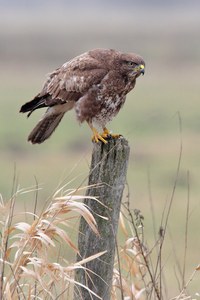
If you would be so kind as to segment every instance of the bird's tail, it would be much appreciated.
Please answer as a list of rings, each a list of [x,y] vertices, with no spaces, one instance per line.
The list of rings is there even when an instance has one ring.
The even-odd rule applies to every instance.
[[[20,112],[24,113],[28,112],[27,118],[28,117],[33,113],[31,112],[35,111],[37,109],[48,106],[45,104],[46,98],[47,100],[49,95],[48,94],[43,96],[38,95],[33,99],[30,101],[26,103],[20,108]]]
[[[39,144],[43,142],[48,138],[49,138],[56,128],[60,122],[64,115],[64,113],[50,114],[46,113],[43,118],[43,119],[39,121],[39,122],[36,126],[32,131],[28,137],[28,141],[29,141],[33,144],[39,143],[37,144]]]

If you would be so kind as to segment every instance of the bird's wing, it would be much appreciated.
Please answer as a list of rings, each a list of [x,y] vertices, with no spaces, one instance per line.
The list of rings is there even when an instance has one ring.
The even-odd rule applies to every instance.
[[[50,94],[48,95],[52,96],[46,99],[46,104],[49,106],[57,104],[59,102],[76,101],[84,94],[94,85],[98,84],[104,77],[108,71],[105,67],[104,69],[101,64],[87,53],[84,54],[79,56],[66,63],[58,69],[51,73],[48,78],[42,90],[41,95]]]

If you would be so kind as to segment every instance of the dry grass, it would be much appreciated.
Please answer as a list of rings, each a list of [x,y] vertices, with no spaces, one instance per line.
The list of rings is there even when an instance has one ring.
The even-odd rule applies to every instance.
[[[144,233],[144,219],[140,211],[136,210],[133,214],[126,206],[126,212],[123,211],[120,216],[120,227],[125,237],[125,241],[123,246],[118,245],[118,249],[115,263],[115,267],[113,277],[112,296],[112,300],[122,299],[123,300],[134,300],[138,299],[143,300],[151,300],[156,299],[160,300],[164,299],[177,300],[192,300],[199,299],[200,295],[196,292],[195,298],[190,295],[189,290],[190,284],[194,279],[195,276],[200,269],[200,266],[197,266],[187,281],[182,286],[178,295],[172,298],[168,297],[168,291],[170,291],[170,287],[165,279],[165,266],[161,265],[162,249],[162,245],[164,241],[164,236],[163,232],[159,232],[159,236],[154,246],[150,249],[144,243],[145,238]],[[186,266],[182,266],[184,270]],[[181,281],[184,281],[182,276]]]
[[[125,237],[125,242],[123,247],[117,246],[117,254],[113,280],[112,300],[121,299],[132,300],[137,299],[156,300],[170,299],[167,293],[171,290],[165,278],[165,272],[166,260],[163,249],[166,238],[166,234],[168,230],[168,225],[169,217],[172,211],[175,193],[180,170],[182,155],[182,125],[180,116],[178,113],[180,134],[180,143],[179,154],[175,176],[170,198],[166,203],[163,211],[157,237],[155,232],[155,239],[153,247],[149,248],[144,231],[144,218],[140,210],[136,209],[133,212],[130,207],[130,198],[129,187],[126,202],[123,203],[120,220],[121,229]],[[183,260],[182,265],[176,256],[177,268],[180,274],[176,275],[179,292],[177,296],[170,300],[194,300],[200,296],[197,292],[194,299],[189,292],[189,287],[195,276],[200,269],[200,265],[196,266],[188,280],[186,280],[186,260],[188,245],[188,224],[190,209],[190,178],[188,170],[187,175],[187,200],[185,220],[185,236],[183,252]],[[155,224],[155,219],[153,203],[151,196],[151,188],[149,179],[149,198],[151,205],[151,211],[154,231],[156,231]]]
[[[15,211],[16,200],[18,195],[28,191],[17,191],[7,202],[0,198],[0,213],[1,217],[0,224],[1,229],[0,268],[1,279],[0,284],[0,299],[66,299],[71,293],[72,288],[74,284],[81,285],[74,280],[74,273],[77,268],[84,268],[82,265],[88,261],[96,258],[105,253],[105,251],[92,256],[77,263],[70,263],[59,255],[59,244],[63,247],[67,245],[68,251],[72,250],[75,254],[79,251],[68,234],[71,222],[81,216],[85,219],[95,233],[98,234],[95,219],[87,207],[81,201],[85,197],[77,195],[78,191],[74,190],[63,191],[61,188],[52,198],[47,208],[42,211],[40,215],[30,212],[26,212],[19,216],[24,215],[24,220],[32,218],[32,222],[24,221],[15,223],[16,216]],[[54,255],[52,259],[52,252]]]
[[[77,254],[78,250],[70,235],[75,223],[82,216],[90,226],[95,234],[99,234],[95,219],[87,206],[81,201],[86,197],[81,195],[83,189],[67,190],[63,187],[57,190],[40,213],[36,215],[37,193],[34,212],[17,212],[16,201],[21,194],[29,195],[34,190],[17,190],[7,202],[0,196],[0,225],[1,229],[0,260],[0,299],[12,300],[19,299],[73,299],[73,287],[83,287],[90,292],[91,298],[102,299],[92,291],[75,280],[75,271],[79,268],[84,269],[87,274],[91,271],[85,268],[86,263],[103,255],[105,251],[84,259],[78,262],[70,261],[62,255],[60,249],[66,247],[66,251]],[[163,248],[169,215],[172,207],[174,189],[171,198],[163,213],[158,236],[153,247],[149,248],[144,231],[144,218],[140,210],[131,211],[129,196],[123,204],[120,216],[120,227],[124,237],[124,244],[120,245],[117,241],[115,265],[113,271],[112,300],[151,300],[155,299],[186,300],[199,299],[198,292],[195,299],[189,294],[188,289],[196,274],[200,270],[200,266],[196,267],[190,277],[186,280],[185,276],[187,247],[189,204],[189,172],[188,175],[188,202],[186,216],[184,259],[181,275],[177,282],[180,286],[178,295],[170,299],[167,293],[169,287],[165,279],[164,271],[166,262],[163,262]],[[94,196],[89,198],[99,202]],[[176,171],[178,177],[179,164]],[[174,188],[176,188],[176,176]],[[22,221],[18,222],[19,216]],[[71,257],[67,254],[66,257]]]

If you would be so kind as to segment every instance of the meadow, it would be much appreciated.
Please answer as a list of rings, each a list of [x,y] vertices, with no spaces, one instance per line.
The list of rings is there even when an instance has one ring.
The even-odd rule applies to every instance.
[[[187,203],[189,198],[189,209],[187,242],[186,271],[185,277],[186,282],[199,263],[200,243],[199,233],[200,223],[199,213],[200,209],[200,168],[199,155],[200,151],[199,134],[200,127],[199,106],[199,67],[200,52],[199,30],[200,22],[196,17],[195,11],[174,12],[170,25],[163,10],[150,13],[154,21],[142,23],[139,34],[136,27],[140,25],[140,18],[130,21],[128,12],[124,17],[117,14],[112,16],[114,24],[106,32],[107,15],[100,31],[97,19],[94,27],[89,28],[89,22],[94,22],[95,18],[87,22],[80,31],[82,18],[73,30],[73,34],[65,29],[72,19],[65,20],[61,18],[56,25],[60,35],[56,35],[56,27],[51,33],[52,26],[49,16],[35,26],[34,18],[16,18],[16,28],[9,27],[6,33],[1,28],[2,40],[4,44],[1,69],[3,76],[0,83],[1,96],[0,107],[0,147],[1,151],[0,162],[0,192],[5,200],[11,196],[14,173],[16,169],[17,184],[21,188],[34,187],[37,181],[40,188],[38,196],[38,210],[59,185],[69,184],[70,189],[86,185],[92,150],[91,133],[86,123],[80,126],[77,122],[74,113],[70,112],[64,119],[50,140],[41,145],[31,145],[26,142],[27,136],[34,125],[41,116],[42,112],[35,112],[29,119],[18,113],[20,106],[34,96],[40,89],[46,74],[71,57],[90,48],[98,46],[117,48],[128,51],[137,51],[146,58],[146,75],[138,79],[136,87],[128,96],[124,107],[108,127],[115,133],[119,133],[128,139],[131,149],[127,180],[131,202],[131,207],[139,209],[144,217],[145,240],[150,248],[154,246],[154,231],[158,232],[165,206],[171,199],[175,182],[176,184],[164,247],[164,271],[169,290],[168,293],[171,298],[179,293],[179,281],[181,277],[179,267],[184,265],[185,234]],[[35,193],[20,196],[16,204],[18,210],[32,210]],[[197,273],[188,287],[188,294],[198,298],[200,277]],[[180,168],[177,177],[177,169],[180,156],[181,156]],[[55,47],[54,36],[57,44],[62,44],[61,48]],[[133,35],[137,47],[130,41]],[[124,193],[124,199],[127,199],[127,188]],[[68,41],[62,39],[66,33]],[[85,44],[81,47],[85,33]],[[62,20],[66,26],[61,29]],[[126,30],[132,26],[132,32]],[[5,26],[8,21],[4,18]],[[75,35],[77,39],[72,43]],[[144,13],[144,19],[148,15]]]

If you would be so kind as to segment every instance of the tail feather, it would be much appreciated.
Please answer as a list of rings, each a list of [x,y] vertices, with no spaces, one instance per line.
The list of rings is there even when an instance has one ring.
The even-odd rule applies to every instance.
[[[43,118],[43,119],[39,121],[39,122],[36,126],[32,131],[28,137],[28,141],[29,141],[33,144],[39,143],[37,144],[39,144],[43,142],[48,138],[49,138],[59,124],[64,115],[64,113],[54,114],[50,114],[46,113]]]
[[[45,101],[46,97],[42,97],[38,95],[39,96],[37,96],[32,100],[26,103],[20,108],[20,112],[24,113],[29,112],[28,114],[28,118],[30,116],[33,111],[40,108],[48,106],[45,103]]]

